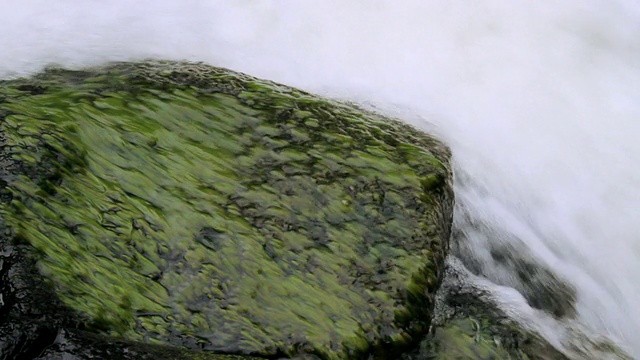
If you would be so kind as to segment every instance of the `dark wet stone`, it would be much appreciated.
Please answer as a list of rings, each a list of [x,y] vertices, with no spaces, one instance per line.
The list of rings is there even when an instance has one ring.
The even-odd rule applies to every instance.
[[[546,360],[569,360],[567,356],[555,348],[539,335],[508,318],[504,312],[492,301],[489,293],[485,290],[474,286],[461,264],[456,261],[450,261],[442,287],[438,294],[437,314],[429,334],[415,351],[403,355],[402,360],[427,360],[480,359],[484,360],[497,359]]]
[[[460,258],[467,268],[476,275],[485,277],[497,284],[514,288],[524,296],[532,307],[543,310],[557,318],[570,318],[576,315],[576,289],[565,279],[554,273],[542,261],[536,261],[534,256],[521,239],[498,229],[492,228],[478,220],[475,220],[466,214],[464,209],[460,209],[456,227],[452,237],[452,254]],[[486,249],[490,255],[490,259],[479,259],[477,253],[470,244],[470,237],[485,239]]]
[[[547,338],[552,334],[543,334],[527,321],[509,315],[505,307],[497,300],[505,294],[495,294],[493,287],[487,287],[487,281],[470,273],[459,260],[451,255],[447,261],[447,267],[442,285],[436,296],[436,307],[430,332],[414,351],[402,355],[401,360],[503,359],[538,360],[564,360],[573,359],[598,360],[603,359],[628,360],[632,358],[608,339],[588,335],[578,326],[570,322],[558,323],[551,339]],[[536,316],[546,316],[541,311]]]
[[[392,358],[419,340],[429,327],[435,291],[439,283],[448,246],[453,200],[448,149],[435,139],[407,125],[345,104],[326,100],[292,88],[203,64],[159,63],[118,64],[81,71],[50,69],[30,79],[0,82],[0,109],[4,157],[11,163],[0,177],[7,184],[0,208],[9,242],[20,246],[37,281],[47,285],[59,305],[47,308],[58,321],[32,322],[9,341],[18,346],[27,335],[26,348],[38,352],[48,343],[46,355],[52,358],[81,349],[72,356],[126,357],[134,350],[149,354],[162,350],[142,344],[155,343],[211,352],[277,357],[298,355],[325,359]]]

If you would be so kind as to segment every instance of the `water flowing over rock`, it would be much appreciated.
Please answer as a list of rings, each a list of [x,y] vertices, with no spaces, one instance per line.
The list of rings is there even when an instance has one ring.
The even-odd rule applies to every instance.
[[[171,351],[187,359],[195,354],[181,348],[270,357],[309,354],[325,359],[392,358],[427,332],[448,246],[453,203],[448,149],[435,139],[411,127],[350,105],[322,99],[295,89],[218,68],[197,64],[149,62],[115,64],[107,67],[77,71],[50,69],[32,78],[0,82],[0,123],[3,135],[2,205],[4,265],[0,266],[4,284],[30,284],[3,287],[1,334],[13,334],[1,343],[1,353],[54,359],[73,348],[78,359],[96,355],[95,351],[125,358]],[[196,356],[224,359],[204,351]]]

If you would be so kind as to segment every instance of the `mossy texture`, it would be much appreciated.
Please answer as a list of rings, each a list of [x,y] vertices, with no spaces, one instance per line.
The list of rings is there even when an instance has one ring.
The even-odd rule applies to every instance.
[[[471,301],[465,303],[467,309],[458,308],[455,315],[441,323],[434,325],[431,332],[412,353],[403,354],[400,360],[492,360],[496,359],[513,360],[568,360],[569,358],[537,334],[514,322],[494,312],[494,308],[482,306]]]
[[[516,329],[510,329],[506,338],[503,333],[497,332],[491,321],[485,318],[468,317],[454,319],[443,326],[438,326],[432,335],[428,337],[421,346],[420,355],[412,357],[408,356],[404,359],[463,360],[492,360],[496,359],[539,360],[567,360],[555,351],[537,354],[532,357],[519,348],[519,341],[535,341],[527,338],[520,339],[523,335]]]
[[[502,347],[499,337],[488,334],[485,327],[487,324],[481,320],[474,318],[468,318],[464,319],[456,319],[445,326],[436,328],[435,334],[427,343],[426,358],[437,360],[470,359],[484,360],[499,359],[519,359],[526,360],[530,358],[527,355],[516,351],[513,353]]]
[[[433,294],[438,284],[450,229],[452,197],[447,149],[434,139],[406,125],[361,110],[349,105],[325,100],[297,90],[230,71],[198,64],[158,63],[117,64],[103,68],[80,71],[50,69],[34,78],[0,82],[0,126],[16,168],[3,177],[13,198],[1,210],[17,241],[31,245],[41,273],[55,286],[63,302],[83,316],[93,330],[126,338],[234,353],[287,356],[306,351],[327,359],[352,358],[388,353],[412,342],[428,328]]]

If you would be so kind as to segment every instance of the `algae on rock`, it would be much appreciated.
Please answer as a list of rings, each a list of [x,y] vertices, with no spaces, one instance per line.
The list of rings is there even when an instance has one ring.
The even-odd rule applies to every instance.
[[[312,353],[328,360],[390,354],[418,340],[427,330],[449,238],[453,201],[448,151],[441,143],[409,126],[344,104],[319,98],[291,88],[202,64],[147,62],[76,71],[50,69],[34,78],[0,82],[0,126],[16,168],[4,176],[12,199],[1,205],[1,212],[17,243],[28,244],[44,277],[52,283],[63,302],[81,316],[93,330],[128,339],[226,352],[270,356]]]
[[[588,359],[631,360],[631,357],[609,339],[592,334],[588,335],[583,328],[571,323],[560,324],[551,332],[542,333],[551,329],[532,325],[530,321],[515,317],[504,305],[498,303],[494,290],[484,284],[464,266],[460,260],[451,255],[447,258],[444,278],[436,295],[436,304],[429,334],[425,337],[418,347],[401,355],[400,360],[445,360],[472,359],[476,360],[503,359],[536,360],[561,360]],[[538,316],[545,316],[552,320],[552,314],[544,314],[539,310],[533,311],[539,311]]]

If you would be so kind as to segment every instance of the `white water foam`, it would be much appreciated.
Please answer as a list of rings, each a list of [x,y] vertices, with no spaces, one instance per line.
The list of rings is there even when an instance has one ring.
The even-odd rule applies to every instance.
[[[640,357],[640,252],[640,35],[640,4],[633,0],[504,1],[444,0],[214,0],[210,1],[6,0],[0,3],[0,78],[26,75],[52,62],[74,67],[114,60],[153,58],[199,60],[291,84],[324,94],[371,102],[404,115],[409,120],[439,133],[453,148],[458,173],[471,180],[457,184],[457,200],[478,221],[508,234],[528,248],[534,258],[570,280],[578,291],[578,320],[596,332],[617,338],[636,357]],[[497,239],[471,236],[479,260],[493,262],[486,254],[487,243]]]

